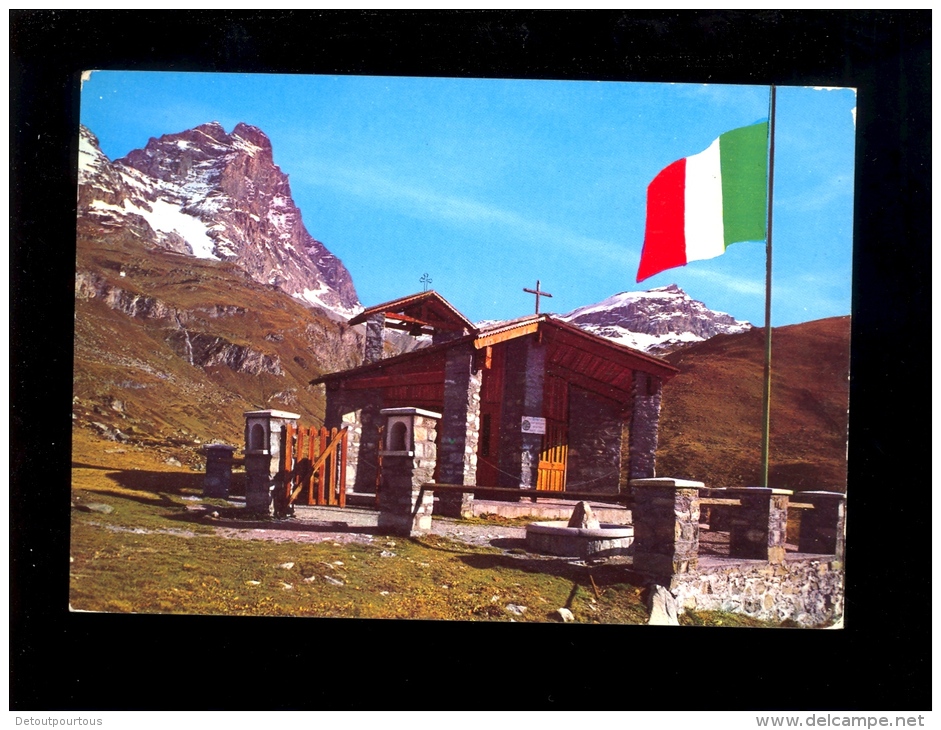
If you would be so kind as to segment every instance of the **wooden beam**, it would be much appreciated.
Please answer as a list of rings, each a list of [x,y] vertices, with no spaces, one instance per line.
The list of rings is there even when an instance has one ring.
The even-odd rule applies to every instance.
[[[479,349],[530,334],[537,332],[539,328],[540,322],[536,321],[514,327],[510,327],[506,330],[487,336],[477,338],[474,342],[474,348]]]
[[[410,373],[376,376],[369,378],[362,378],[352,379],[344,383],[344,387],[351,390],[377,388],[384,388],[414,385],[443,385],[444,376],[442,372],[433,372],[431,373]]]
[[[384,314],[387,320],[390,319],[415,324],[432,327],[442,330],[455,331],[463,331],[465,327],[440,319],[434,320],[430,318],[422,318],[394,312],[386,312]],[[387,322],[386,326],[390,326]]]
[[[457,492],[481,492],[514,495],[530,498],[544,497],[557,500],[588,501],[622,504],[631,504],[634,500],[633,496],[622,494],[557,491],[466,485],[462,485],[439,483],[427,483],[422,485],[422,489]]]
[[[387,322],[385,326],[389,329],[399,330],[403,331],[410,332],[416,327],[421,327],[420,334],[429,335],[434,335],[435,330],[426,328],[420,325],[411,325],[403,323]]]

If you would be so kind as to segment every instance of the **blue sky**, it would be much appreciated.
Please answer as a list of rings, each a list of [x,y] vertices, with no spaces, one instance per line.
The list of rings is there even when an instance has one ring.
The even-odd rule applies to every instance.
[[[708,306],[761,326],[764,321],[764,243],[733,244],[723,256],[666,271],[636,285],[636,272],[643,241],[647,185],[661,169],[677,159],[703,151],[720,133],[768,117],[769,87],[603,82],[140,72],[94,72],[82,87],[81,120],[99,138],[103,152],[113,160],[161,135],[217,120],[229,131],[240,121],[260,127],[272,140],[275,163],[290,176],[291,189],[309,232],[342,259],[351,273],[362,303],[367,306],[421,290],[420,277],[428,272],[435,288],[472,320],[510,318],[533,312],[533,297],[521,291],[539,281],[554,297],[543,301],[542,310],[563,313],[623,291],[636,291],[675,283]],[[777,326],[850,313],[856,93],[851,90],[779,87],[777,95],[772,323]]]

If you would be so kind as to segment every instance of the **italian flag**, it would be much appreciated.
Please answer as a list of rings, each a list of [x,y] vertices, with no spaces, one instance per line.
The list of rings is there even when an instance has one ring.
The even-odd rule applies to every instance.
[[[736,242],[766,240],[768,123],[763,122],[724,133],[703,152],[674,162],[659,173],[648,187],[645,239],[637,276],[639,282],[664,270],[683,265],[691,261],[713,258],[724,253],[727,246]]]

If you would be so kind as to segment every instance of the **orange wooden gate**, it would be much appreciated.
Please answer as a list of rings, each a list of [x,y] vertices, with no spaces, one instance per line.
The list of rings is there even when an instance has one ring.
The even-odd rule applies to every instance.
[[[553,491],[561,491],[565,490],[568,452],[568,384],[565,379],[553,374],[546,374],[544,390],[543,412],[546,419],[546,431],[543,438],[537,475],[537,489]]]
[[[565,487],[568,449],[568,428],[566,423],[547,421],[537,473],[537,490],[563,491]]]
[[[287,510],[305,491],[307,505],[330,505],[345,506],[346,500],[345,478],[348,430],[297,426],[288,424],[282,427],[281,453],[282,457],[282,503]]]

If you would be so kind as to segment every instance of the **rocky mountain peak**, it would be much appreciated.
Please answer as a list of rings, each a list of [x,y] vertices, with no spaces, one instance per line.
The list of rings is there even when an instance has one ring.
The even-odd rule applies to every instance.
[[[674,283],[642,292],[621,292],[598,303],[579,308],[559,317],[595,334],[652,354],[664,354],[696,342],[708,339],[718,334],[729,334],[748,331],[751,327],[750,323],[737,320],[727,314],[710,310],[704,303],[693,299]]]
[[[272,143],[262,129],[240,121],[229,135],[219,122],[209,122],[187,130],[150,139],[146,145],[111,163],[101,151],[94,133],[82,127],[80,141],[79,216],[104,230],[127,229],[151,245],[194,256],[229,261],[243,269],[255,281],[279,288],[309,305],[324,309],[346,319],[362,310],[350,276],[341,262],[307,231],[291,193],[287,175],[274,163]]]
[[[232,132],[231,139],[240,139],[256,147],[269,158],[271,157],[272,147],[270,140],[267,136],[260,128],[240,122],[236,126]]]

